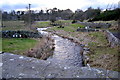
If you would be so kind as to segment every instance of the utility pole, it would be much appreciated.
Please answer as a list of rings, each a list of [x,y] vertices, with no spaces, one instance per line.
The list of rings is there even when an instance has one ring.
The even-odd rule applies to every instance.
[[[30,11],[31,7],[31,5],[30,3],[28,8],[29,12],[29,27],[31,27],[31,9]]]

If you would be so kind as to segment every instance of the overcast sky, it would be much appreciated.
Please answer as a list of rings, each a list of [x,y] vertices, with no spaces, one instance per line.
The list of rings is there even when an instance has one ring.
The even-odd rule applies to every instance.
[[[120,0],[0,0],[0,8],[5,11],[18,10],[25,10],[29,3],[32,4],[31,7],[31,8],[35,10],[39,10],[44,9],[42,10],[53,8],[55,7],[59,9],[68,9],[68,8],[72,10],[73,11],[77,10],[75,9],[80,9],[85,10],[89,7],[91,6],[91,7],[95,8],[99,7],[103,9],[106,9],[108,5],[108,8],[113,7],[111,8],[116,7],[118,7],[118,3]]]

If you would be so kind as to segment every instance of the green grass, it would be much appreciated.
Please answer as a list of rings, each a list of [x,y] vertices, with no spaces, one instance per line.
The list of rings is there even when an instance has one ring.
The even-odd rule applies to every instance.
[[[49,24],[52,22],[48,21],[39,21],[41,22],[36,22],[34,26],[35,27],[40,28],[45,27],[49,27],[53,26]],[[73,21],[71,20],[59,20],[57,21],[54,22],[56,23],[64,25],[69,24]]]
[[[36,22],[34,26],[35,27],[39,28],[46,27],[50,27],[51,25],[50,26],[50,21],[45,21],[41,22]]]
[[[73,24],[69,23],[71,24],[66,25],[68,26],[64,25],[63,24],[64,28],[57,28],[60,26],[53,27],[49,29],[52,30],[57,30],[55,31],[59,30],[63,30],[67,32],[74,32],[79,28],[77,27],[81,28],[86,27],[80,24],[76,24],[78,23]],[[69,20],[68,22],[70,22]],[[67,24],[67,23],[66,22],[66,24]]]
[[[75,28],[79,28],[77,27],[81,28],[84,28],[85,26],[80,24],[74,23],[76,24],[71,24],[69,25]]]
[[[105,35],[101,32],[93,32],[89,33],[89,36],[94,38],[96,40],[101,44],[106,45],[108,42]]]
[[[58,28],[58,26],[54,27],[53,27],[48,30],[55,30],[55,31],[59,30],[63,30],[67,32],[74,32],[75,30],[75,29],[69,26],[65,26],[64,28]]]
[[[89,45],[87,46],[94,47],[98,45],[99,44],[95,42],[91,42],[87,44]]]
[[[37,40],[24,38],[2,38],[2,51],[4,52],[8,52],[18,54],[22,54],[27,50],[28,50],[33,47],[37,44]]]
[[[100,54],[98,53],[103,53],[104,50],[105,54],[107,52],[109,52],[109,49],[105,50],[103,49],[110,48],[107,46],[108,42],[105,35],[103,34],[105,33],[99,32],[92,32],[88,34],[90,35],[89,36],[93,38],[94,40],[94,42],[89,42],[88,45],[91,49],[93,51],[95,52],[93,53]]]
[[[118,52],[118,48],[112,48],[108,46],[109,44],[107,40],[105,35],[103,34],[105,33],[99,32],[91,32],[93,33],[89,33],[89,36],[93,38],[95,41],[96,42],[89,42],[88,45],[90,47],[91,51],[93,51],[95,54],[94,53],[95,57],[99,56],[99,54],[117,54]]]
[[[57,20],[59,21],[55,21],[55,23],[60,23],[64,24],[67,23],[71,23],[73,21],[71,20]]]

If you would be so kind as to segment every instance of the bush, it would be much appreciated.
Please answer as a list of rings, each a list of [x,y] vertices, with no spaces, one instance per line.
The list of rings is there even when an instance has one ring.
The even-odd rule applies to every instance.
[[[101,20],[105,21],[112,20],[118,20],[120,18],[119,15],[120,9],[119,8],[117,9],[111,10],[107,10],[102,13],[99,15],[95,17],[91,20],[89,20],[89,22],[93,21],[97,21]]]
[[[72,23],[72,24],[77,22],[77,20],[73,20]]]

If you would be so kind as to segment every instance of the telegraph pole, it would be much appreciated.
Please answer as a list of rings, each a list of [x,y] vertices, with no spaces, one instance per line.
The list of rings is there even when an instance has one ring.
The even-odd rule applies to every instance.
[[[30,3],[28,8],[29,12],[29,27],[31,27],[31,9],[30,11],[31,7],[31,5]]]

